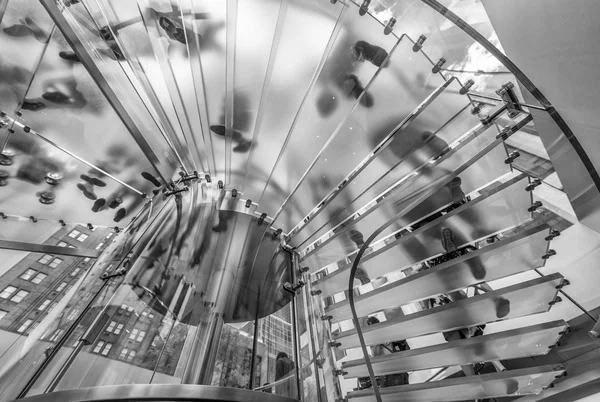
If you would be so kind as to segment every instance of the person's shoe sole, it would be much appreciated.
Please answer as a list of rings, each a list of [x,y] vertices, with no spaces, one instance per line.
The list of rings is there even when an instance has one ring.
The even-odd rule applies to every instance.
[[[84,174],[83,174],[79,177],[83,180],[93,185],[95,185],[99,187],[106,187],[106,183],[100,179],[99,179],[95,177],[91,177]]]
[[[40,102],[29,101],[25,100],[21,106],[22,109],[26,110],[35,111],[40,110],[45,108],[46,106],[44,103]]]
[[[151,182],[157,187],[161,187],[162,185],[162,183],[154,176],[150,173],[146,172],[143,172],[141,173],[142,177]]]
[[[127,212],[125,208],[120,208],[115,215],[113,220],[116,222],[118,222],[122,220],[125,216]]]
[[[93,212],[97,212],[106,204],[106,200],[102,198],[95,200],[92,210]]]
[[[456,246],[454,242],[452,230],[448,228],[444,228],[442,231],[442,245],[444,249],[448,252],[456,251]]]
[[[78,183],[77,186],[79,190],[81,190],[86,197],[91,200],[95,200],[98,198],[94,193],[93,191],[88,190],[88,189],[84,183]]]
[[[508,299],[502,298],[498,298],[500,299],[495,300],[496,308],[496,314],[497,318],[505,318],[510,312],[510,302]]]
[[[60,57],[65,60],[73,62],[80,62],[79,58],[78,57],[75,53],[62,51],[60,52],[59,53],[59,57]]]

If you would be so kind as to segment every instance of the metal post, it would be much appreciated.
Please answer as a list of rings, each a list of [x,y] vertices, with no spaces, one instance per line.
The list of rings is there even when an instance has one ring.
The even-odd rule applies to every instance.
[[[317,401],[322,402],[320,381],[318,364],[317,363],[317,355],[318,353],[315,344],[315,338],[317,335],[315,324],[312,313],[314,310],[311,308],[309,308],[309,301],[311,296],[309,291],[310,289],[310,278],[306,278],[306,284],[303,288],[304,292],[304,302],[306,314],[308,315],[308,324],[310,339],[313,355],[314,360],[313,364],[315,379],[317,391]],[[297,259],[300,257],[294,251],[294,258]]]
[[[257,296],[257,305],[256,314],[254,322],[253,339],[252,355],[251,360],[250,375],[249,386],[248,390],[252,390],[256,387],[255,380],[255,370],[257,350],[259,329],[259,315],[260,295],[260,291]],[[260,386],[260,384],[257,385]]]
[[[292,305],[292,318],[293,346],[294,356],[296,371],[296,377],[298,397],[299,400],[302,400],[302,392],[299,369],[300,365],[300,346],[298,330],[298,320],[297,307],[296,294],[294,293],[291,303]],[[297,263],[297,256],[294,254],[290,254],[290,258],[292,259],[291,270],[291,277],[292,283],[296,283],[296,273],[298,268]]]

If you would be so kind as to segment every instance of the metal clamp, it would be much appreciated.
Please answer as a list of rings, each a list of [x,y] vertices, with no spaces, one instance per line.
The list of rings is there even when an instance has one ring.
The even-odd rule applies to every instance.
[[[470,79],[465,82],[465,83],[461,88],[459,91],[459,94],[464,95],[466,95],[469,91],[470,88],[475,84],[474,80]]]
[[[556,251],[552,249],[548,249],[547,253],[542,256],[541,258],[545,260],[551,257],[552,256],[556,255],[557,253]]]
[[[562,302],[562,298],[560,296],[556,296],[553,300],[548,303],[551,307],[552,306],[560,302]]]
[[[509,157],[505,159],[504,163],[507,164],[513,163],[520,155],[521,154],[517,151],[513,151],[507,156]]]
[[[340,347],[342,344],[339,342],[334,340],[330,340],[328,343],[328,346],[333,348],[334,347]]]
[[[439,73],[441,71],[442,67],[446,62],[446,59],[443,57],[441,57],[438,61],[433,67],[432,69],[432,73],[435,74]]]
[[[555,287],[558,291],[566,286],[570,285],[570,281],[568,279],[564,279],[560,284]]]
[[[364,16],[368,11],[368,6],[370,5],[371,1],[372,0],[364,0],[362,4],[359,9],[359,15]]]
[[[393,16],[388,22],[385,27],[384,30],[384,35],[388,35],[392,32],[395,25],[397,21]]]
[[[320,317],[322,321],[329,321],[333,319],[333,316],[325,314],[324,314]]]
[[[538,209],[543,206],[542,202],[540,201],[536,201],[527,209],[529,213],[530,212],[533,212],[537,210]]]
[[[420,35],[416,42],[414,44],[412,50],[415,52],[417,52],[421,50],[423,45],[427,38],[425,35]]]
[[[561,232],[555,229],[551,229],[550,233],[545,239],[545,241],[550,241],[559,236],[560,236]]]
[[[271,240],[275,241],[281,234],[282,233],[282,229],[280,228],[273,232],[273,233],[271,237]]]
[[[525,189],[526,191],[530,192],[537,187],[542,184],[542,181],[538,178],[536,178],[527,185]]]
[[[305,286],[305,282],[299,279],[296,283],[292,284],[288,282],[284,283],[283,288],[287,292],[295,295],[298,290]]]
[[[100,277],[101,280],[107,280],[116,277],[125,275],[127,272],[128,271],[124,268],[121,268],[112,274],[102,274]]]
[[[521,112],[523,112],[523,108],[522,108],[514,90],[514,84],[511,82],[506,82],[501,88],[496,91],[496,94],[500,96],[504,102],[507,107],[508,113],[508,118],[514,118]]]
[[[163,189],[163,193],[165,196],[169,196],[177,194],[182,192],[186,192],[190,189],[186,186],[179,188],[174,184],[172,182],[169,187],[170,188],[167,188]]]
[[[332,374],[336,377],[337,377],[349,374],[347,372],[342,370],[343,369],[334,369],[333,371],[332,369]]]
[[[318,289],[315,289],[310,291],[311,296],[316,296],[322,294],[322,290]]]
[[[196,171],[190,174],[187,174],[183,171],[178,174],[181,176],[181,182],[196,181],[200,179],[198,172]]]

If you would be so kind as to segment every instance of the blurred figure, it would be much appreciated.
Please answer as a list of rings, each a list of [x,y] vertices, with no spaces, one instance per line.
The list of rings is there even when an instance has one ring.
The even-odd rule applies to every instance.
[[[285,352],[278,352],[276,359],[276,371],[275,382],[291,374],[295,371],[295,363],[288,356]],[[296,399],[298,395],[296,379],[292,376],[287,380],[282,383],[275,386],[275,393],[278,395],[290,397]]]
[[[268,393],[272,393],[272,387],[270,387],[262,389],[262,392]],[[267,382],[262,385],[265,386],[266,386],[270,384],[271,383]]]
[[[317,392],[318,393],[315,379],[313,375],[312,369],[308,366],[303,371],[303,377],[304,397],[303,402],[318,402]]]

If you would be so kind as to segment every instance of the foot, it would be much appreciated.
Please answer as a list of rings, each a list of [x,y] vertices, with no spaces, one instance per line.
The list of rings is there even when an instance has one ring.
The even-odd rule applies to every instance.
[[[118,222],[122,220],[125,216],[127,213],[126,209],[124,208],[120,208],[115,215],[113,220],[116,222]]]
[[[220,136],[225,137],[226,133],[226,129],[225,125],[210,125],[210,130],[215,134]],[[238,141],[247,141],[245,140],[244,140],[242,135],[239,131],[235,130],[231,130],[231,138]]]
[[[162,184],[155,176],[148,172],[143,172],[141,173],[142,177],[151,182],[157,187],[161,187],[162,185]]]
[[[335,94],[329,91],[323,91],[319,96],[317,103],[317,109],[321,117],[325,118],[331,116],[337,108],[338,101],[336,98]]]
[[[73,102],[71,98],[64,94],[58,91],[54,92],[46,92],[42,94],[42,98],[43,98],[54,103],[61,104],[69,104]]]
[[[163,16],[159,18],[159,23],[161,27],[167,34],[170,39],[175,40],[183,44],[186,44],[185,35],[183,28],[179,22],[173,19]]]
[[[465,195],[461,187],[462,181],[460,177],[455,177],[445,186],[449,188],[449,189],[451,193],[451,199],[453,203],[460,203],[465,197]]]
[[[476,280],[483,280],[486,276],[487,273],[485,268],[481,263],[479,257],[475,257],[475,258],[467,261],[467,265],[468,264],[470,269],[473,276]]]
[[[360,100],[360,104],[368,108],[371,108],[374,104],[374,100],[372,95],[368,92],[364,93]]]
[[[100,179],[95,177],[83,174],[79,177],[83,180],[89,183],[90,184],[100,187],[105,187],[106,185],[106,183]]]
[[[91,200],[95,200],[99,197],[95,194],[91,185],[84,183],[78,183],[77,186],[79,190],[81,190],[86,197]]]
[[[22,109],[26,110],[35,111],[40,110],[45,108],[46,106],[44,103],[35,101],[33,100],[29,100],[25,99],[21,106]]]
[[[243,140],[231,150],[234,152],[239,153],[243,153],[248,152],[252,145],[252,142],[247,140]]]
[[[73,52],[70,52],[62,51],[58,53],[61,58],[68,61],[80,63],[80,60],[78,56]]]
[[[498,319],[505,318],[510,312],[510,301],[507,299],[503,298],[499,298],[494,300],[496,308],[496,315]]]
[[[109,208],[114,209],[118,207],[123,203],[122,199],[117,197],[118,198],[113,199],[109,204]]]
[[[27,17],[26,19],[25,17],[25,22],[31,31],[31,32],[36,40],[41,43],[45,43],[47,40],[47,35],[31,18]]]
[[[378,46],[370,44],[365,41],[359,41],[353,46],[352,51],[353,53],[358,60],[365,60],[370,62],[377,67],[381,67],[384,63],[388,57],[388,52],[382,48]]]
[[[371,281],[368,275],[364,269],[360,268],[358,268],[355,275],[355,279],[359,280],[361,283],[361,285],[364,285],[370,283]]]
[[[23,24],[16,24],[9,27],[3,29],[3,32],[8,35],[12,37],[23,37],[28,35],[31,34],[31,29],[25,25]]]
[[[357,230],[353,229],[349,231],[349,236],[351,241],[355,243],[357,247],[361,247],[364,243],[364,237],[362,233]]]
[[[93,212],[97,212],[106,204],[106,200],[103,198],[98,198],[94,203],[92,209]]]
[[[442,245],[445,251],[449,253],[457,250],[454,240],[453,235],[453,231],[449,228],[444,228],[442,231]]]

